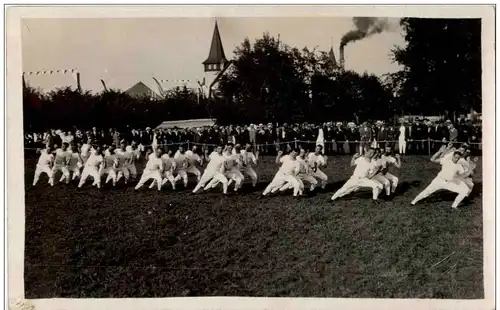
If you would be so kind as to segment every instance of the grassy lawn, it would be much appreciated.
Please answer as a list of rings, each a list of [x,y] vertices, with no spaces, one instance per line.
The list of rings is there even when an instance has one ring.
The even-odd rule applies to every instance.
[[[43,177],[36,188],[31,187],[36,158],[26,159],[26,216],[25,283],[26,298],[80,298],[203,296],[234,296],[420,298],[457,298],[470,299],[483,297],[483,266],[481,165],[476,174],[476,188],[469,201],[458,210],[451,209],[454,194],[435,194],[412,208],[409,203],[432,179],[440,167],[429,162],[429,157],[409,156],[403,158],[403,169],[399,174],[401,184],[395,199],[376,205],[371,203],[371,191],[361,191],[332,203],[328,200],[350,175],[349,157],[330,157],[329,167],[323,171],[329,176],[329,185],[326,191],[307,198],[294,199],[291,194],[257,200],[259,194],[271,179],[276,169],[272,158],[263,158],[257,170],[260,180],[258,191],[253,191],[248,183],[241,194],[222,197],[220,190],[193,196],[183,189],[173,192],[169,188],[160,193],[146,188],[134,193],[133,185],[98,190],[89,186],[78,190],[75,185],[58,184],[50,189]]]

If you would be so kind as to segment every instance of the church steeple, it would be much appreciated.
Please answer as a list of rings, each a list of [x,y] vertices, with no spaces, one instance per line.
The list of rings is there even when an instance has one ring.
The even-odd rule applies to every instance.
[[[328,63],[331,67],[333,69],[337,69],[338,67],[337,63],[333,49],[333,47],[332,46],[329,52],[328,59]]]
[[[220,35],[218,27],[217,21],[215,21],[215,26],[214,30],[210,49],[208,57],[203,63],[205,72],[214,72],[220,71],[224,68],[224,64],[228,62],[225,55]]]

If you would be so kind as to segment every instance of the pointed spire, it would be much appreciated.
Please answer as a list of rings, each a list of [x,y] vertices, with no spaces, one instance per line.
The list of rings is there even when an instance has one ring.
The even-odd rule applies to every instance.
[[[330,65],[334,66],[333,67],[333,68],[337,68],[338,67],[337,63],[333,49],[333,48],[332,46],[329,52],[329,61]]]
[[[208,58],[201,64],[205,65],[205,71],[219,71],[223,68],[223,64],[227,62],[224,51],[220,35],[218,25],[216,20],[215,24],[212,40]]]

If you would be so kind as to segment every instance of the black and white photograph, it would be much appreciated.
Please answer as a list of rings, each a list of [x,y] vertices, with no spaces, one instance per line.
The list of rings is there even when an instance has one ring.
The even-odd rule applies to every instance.
[[[393,7],[386,16],[383,10],[346,10],[328,15],[323,10],[335,11],[335,7],[316,8],[316,14],[300,14],[300,7],[287,16],[285,7],[275,16],[268,14],[233,14],[216,7],[201,14],[161,16],[154,10],[169,12],[166,6],[143,7],[141,16],[113,16],[113,7],[103,8],[102,14],[79,16],[63,9],[39,8],[44,16],[17,18],[19,71],[10,72],[10,79],[17,79],[19,100],[6,102],[19,110],[18,133],[8,132],[23,148],[6,162],[16,166],[16,189],[23,204],[7,208],[22,210],[21,262],[17,261],[23,297],[18,309],[53,309],[45,302],[58,299],[77,299],[207,297],[425,299],[473,301],[491,299],[493,260],[492,256],[495,203],[493,158],[489,154],[494,148],[493,42],[485,45],[485,32],[492,41],[494,7],[482,7],[483,16],[447,16],[447,6],[440,6],[441,15],[415,16]],[[493,302],[479,304],[471,309],[493,308]],[[133,7],[121,7],[123,12],[133,12]],[[167,301],[157,309],[170,309]]]

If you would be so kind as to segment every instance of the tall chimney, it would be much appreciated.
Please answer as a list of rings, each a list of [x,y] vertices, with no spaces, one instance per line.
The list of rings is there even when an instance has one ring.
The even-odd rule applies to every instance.
[[[345,62],[344,55],[344,46],[341,45],[340,47],[339,56],[340,54],[339,65],[341,70],[344,71],[344,66]]]

